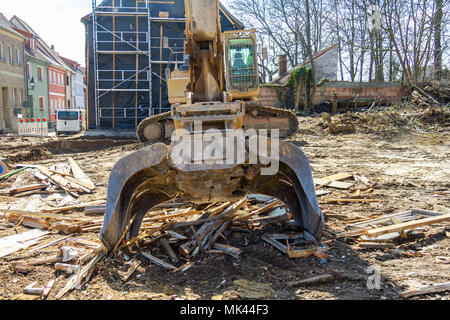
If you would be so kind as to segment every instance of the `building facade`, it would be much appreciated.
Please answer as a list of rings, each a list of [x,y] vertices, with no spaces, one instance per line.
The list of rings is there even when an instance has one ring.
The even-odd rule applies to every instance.
[[[0,131],[5,132],[17,132],[18,126],[18,115],[26,113],[23,107],[26,95],[25,78],[24,51],[26,38],[14,30],[11,24],[1,12],[0,14]]]
[[[164,1],[114,0],[93,1],[93,12],[81,19],[86,29],[86,75],[88,86],[87,113],[88,129],[101,129],[134,130],[144,118],[170,110],[166,80],[166,68],[173,70],[175,63],[181,65],[185,64],[184,50],[186,17],[184,0]],[[222,31],[243,29],[243,24],[229,13],[224,6],[220,4],[220,11]],[[167,46],[163,45],[164,39],[168,40]]]
[[[28,90],[27,109],[29,117],[40,119],[49,119],[49,115],[48,84],[48,71],[47,62],[36,57],[31,50],[26,50],[26,61],[27,65],[26,69],[27,75]]]
[[[58,65],[48,65],[48,89],[49,109],[50,115],[49,122],[55,124],[56,120],[56,110],[67,109],[66,102],[66,86],[65,82],[66,74],[66,70],[62,66]]]
[[[67,105],[69,109],[78,109],[85,110],[85,86],[84,84],[85,80],[84,76],[84,72],[79,63],[70,59],[64,57],[60,57],[72,71],[66,75],[66,79],[67,83],[70,83],[70,99],[68,98]]]

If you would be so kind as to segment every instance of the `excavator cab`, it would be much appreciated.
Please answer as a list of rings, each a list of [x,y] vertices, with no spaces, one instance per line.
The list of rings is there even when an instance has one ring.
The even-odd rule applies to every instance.
[[[231,31],[224,32],[225,69],[226,91],[232,100],[236,99],[255,100],[259,94],[259,82],[256,39],[255,30]]]

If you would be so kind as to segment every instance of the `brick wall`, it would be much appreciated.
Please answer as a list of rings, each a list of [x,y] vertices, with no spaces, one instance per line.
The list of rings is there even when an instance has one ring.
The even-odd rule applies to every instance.
[[[357,96],[362,99],[366,98],[373,99],[377,98],[386,102],[391,103],[399,102],[403,93],[403,88],[401,84],[393,83],[362,83],[340,82],[326,82],[317,87],[316,95],[314,100],[315,106],[326,101],[332,101],[333,97],[333,91],[336,93],[339,100],[353,99]],[[278,101],[279,92],[287,92],[287,88],[279,86],[262,86],[260,89],[260,95],[259,97],[263,105],[272,106],[276,106]]]

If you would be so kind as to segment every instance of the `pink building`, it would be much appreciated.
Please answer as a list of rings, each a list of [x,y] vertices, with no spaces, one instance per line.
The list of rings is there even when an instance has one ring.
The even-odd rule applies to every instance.
[[[56,110],[67,109],[67,107],[65,103],[66,99],[65,73],[65,69],[57,67],[53,65],[48,65],[48,77],[49,99],[49,104],[50,122],[56,122]]]

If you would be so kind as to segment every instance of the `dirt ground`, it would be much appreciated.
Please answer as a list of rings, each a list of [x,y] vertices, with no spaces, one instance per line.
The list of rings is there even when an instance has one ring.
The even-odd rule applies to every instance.
[[[259,292],[261,299],[400,299],[398,292],[411,288],[450,281],[450,264],[438,261],[436,257],[450,257],[449,231],[444,224],[422,227],[409,237],[398,242],[396,249],[360,249],[350,240],[337,240],[329,244],[328,257],[325,261],[312,256],[303,258],[291,259],[260,239],[262,234],[288,231],[281,225],[274,224],[246,235],[235,233],[225,234],[230,244],[243,250],[239,260],[227,255],[201,254],[192,259],[197,263],[186,272],[173,273],[143,260],[141,265],[127,283],[122,283],[121,277],[129,268],[119,259],[110,259],[98,265],[89,283],[80,290],[71,291],[63,298],[88,300],[103,299],[135,300],[146,299],[166,300],[175,299],[246,299],[245,280],[252,282],[253,289]],[[352,189],[341,191],[329,188],[334,193],[318,198],[326,221],[324,239],[333,239],[332,235],[344,230],[349,221],[404,211],[414,208],[433,210],[435,205],[450,207],[450,160],[448,112],[429,118],[429,109],[416,112],[386,110],[374,113],[349,113],[332,117],[336,123],[351,124],[354,128],[349,132],[334,134],[328,133],[326,117],[300,117],[299,131],[292,141],[303,149],[310,161],[314,177],[320,178],[340,172],[357,173],[376,183],[374,191],[366,197],[382,199],[374,203],[324,204],[326,198],[347,198],[352,196]],[[143,146],[131,140],[113,140],[109,138],[64,137],[42,138],[28,138],[13,136],[0,136],[0,155],[10,159],[9,165],[23,163],[49,165],[64,161],[71,156],[97,185],[96,193],[81,196],[78,202],[85,202],[106,194],[109,173],[114,164],[123,156]],[[56,276],[52,266],[41,266],[26,275],[12,271],[7,261],[0,259],[0,299],[20,299],[23,288],[34,281],[44,284]],[[337,274],[334,282],[299,288],[288,287],[288,282],[326,273]],[[376,265],[381,269],[381,289],[367,289],[367,267]],[[415,297],[410,299],[449,299],[450,292]],[[65,278],[59,278],[48,299],[54,299],[54,295],[65,285]],[[0,196],[0,206],[23,200],[19,198]],[[0,229],[0,237],[16,234],[11,228]],[[153,246],[148,249],[156,256],[164,256],[161,248]],[[98,239],[97,233],[79,235],[86,239]],[[7,222],[0,214],[0,226]],[[7,182],[0,182],[0,189],[7,186]],[[18,227],[18,232],[27,231],[26,227]]]

